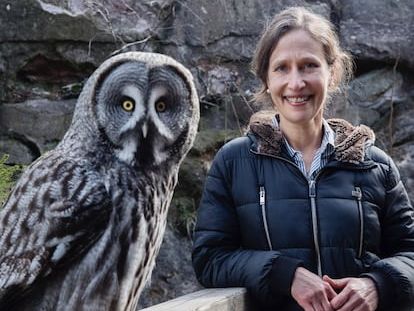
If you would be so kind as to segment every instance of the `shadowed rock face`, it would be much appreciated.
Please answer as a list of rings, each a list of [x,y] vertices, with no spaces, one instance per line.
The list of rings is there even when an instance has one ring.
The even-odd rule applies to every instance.
[[[84,81],[97,66],[113,52],[128,43],[128,50],[139,50],[166,53],[187,65],[194,75],[201,101],[200,133],[193,150],[184,164],[171,210],[170,222],[181,230],[191,234],[191,218],[197,205],[205,175],[215,151],[227,140],[241,134],[252,113],[261,108],[249,101],[258,84],[250,70],[249,63],[263,26],[275,13],[287,6],[305,3],[298,0],[273,1],[269,0],[200,0],[184,1],[162,0],[152,1],[114,0],[94,1],[72,0],[23,0],[2,2],[0,12],[0,24],[2,28],[0,35],[0,154],[9,153],[9,163],[28,163],[56,144],[69,126],[75,101]],[[414,61],[412,55],[414,24],[414,2],[410,0],[383,0],[379,6],[377,0],[357,1],[323,0],[309,4],[314,10],[331,19],[336,26],[343,44],[355,57],[358,72],[345,94],[334,96],[329,110],[331,115],[342,117],[355,124],[363,123],[373,128],[377,136],[377,145],[392,154],[399,167],[410,196],[414,201],[414,171],[412,167],[414,152]],[[194,290],[198,286],[190,266],[190,258],[186,257],[183,264],[178,264],[173,251],[189,252],[189,241],[180,237],[172,231],[167,234],[151,284],[141,302],[144,307]]]
[[[380,6],[378,1],[372,0],[365,1],[362,5],[360,1],[353,0],[348,1],[341,1],[341,10],[340,31],[342,40],[346,48],[354,53],[359,58],[375,62],[384,62],[391,63],[398,61],[403,63],[414,70],[414,61],[412,57],[412,46],[414,42],[414,38],[412,34],[414,31],[414,2],[410,1],[397,1],[399,0],[381,1]]]
[[[5,139],[3,141],[8,143],[4,147],[10,146],[9,150],[3,150],[11,155],[8,160],[9,163],[29,164],[44,152],[54,147],[64,135],[71,122],[73,112],[75,105],[75,100],[58,101],[40,100],[32,100],[21,103],[15,104],[0,104],[0,131]],[[26,152],[22,151],[26,148]],[[14,147],[21,146],[17,148]]]

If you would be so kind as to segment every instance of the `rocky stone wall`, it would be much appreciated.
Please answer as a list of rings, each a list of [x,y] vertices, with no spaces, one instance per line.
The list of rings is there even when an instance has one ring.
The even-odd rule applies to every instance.
[[[58,142],[69,125],[76,99],[86,79],[101,62],[112,54],[124,50],[154,51],[170,55],[187,65],[195,76],[201,103],[201,119],[197,141],[181,169],[179,182],[171,209],[170,224],[151,285],[142,300],[143,307],[195,290],[198,286],[190,268],[189,241],[181,236],[191,232],[205,174],[216,151],[225,141],[242,134],[251,114],[261,108],[249,101],[258,83],[248,67],[256,43],[264,25],[278,11],[290,5],[305,5],[331,19],[338,31],[342,44],[355,56],[356,74],[347,91],[333,99],[328,114],[347,119],[355,124],[361,123],[371,126],[377,133],[377,145],[389,152],[396,161],[411,198],[414,199],[414,76],[414,63],[411,52],[414,41],[414,2],[410,0],[342,0],[308,1],[300,0],[140,0],[22,0],[14,1],[0,0],[0,154],[9,153],[8,162],[28,164]]]

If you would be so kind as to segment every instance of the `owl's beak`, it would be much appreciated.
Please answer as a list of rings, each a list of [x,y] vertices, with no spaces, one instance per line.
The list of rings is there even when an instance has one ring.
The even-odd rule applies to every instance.
[[[148,131],[148,126],[146,122],[145,122],[142,127],[142,135],[144,139],[146,138]]]

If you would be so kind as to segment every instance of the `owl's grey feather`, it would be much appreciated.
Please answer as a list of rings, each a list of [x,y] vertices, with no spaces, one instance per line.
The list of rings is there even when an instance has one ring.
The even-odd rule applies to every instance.
[[[116,56],[103,63],[89,79],[78,100],[71,126],[59,145],[32,164],[23,174],[0,213],[0,310],[135,310],[139,296],[153,268],[165,228],[168,207],[176,184],[179,165],[194,141],[199,117],[197,94],[189,71],[171,58],[159,54],[132,52]],[[124,97],[136,103],[133,111],[124,111],[120,107]]]

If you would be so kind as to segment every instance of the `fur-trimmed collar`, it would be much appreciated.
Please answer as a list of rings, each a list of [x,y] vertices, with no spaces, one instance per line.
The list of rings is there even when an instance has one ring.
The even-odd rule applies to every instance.
[[[335,159],[339,161],[348,163],[359,164],[363,162],[365,158],[365,150],[367,145],[372,144],[375,140],[375,134],[370,128],[364,125],[354,126],[348,122],[342,119],[327,119],[328,123],[335,133]],[[272,155],[280,155],[282,151],[283,139],[282,133],[278,128],[274,128],[272,124],[272,119],[275,115],[275,111],[261,111],[251,116],[249,127],[249,131],[257,137],[256,152]]]

